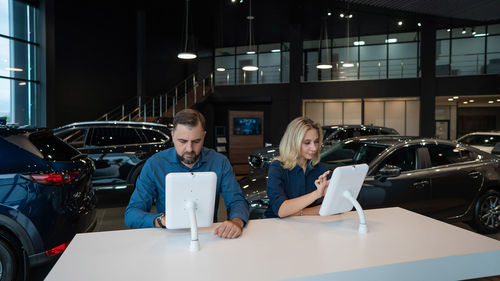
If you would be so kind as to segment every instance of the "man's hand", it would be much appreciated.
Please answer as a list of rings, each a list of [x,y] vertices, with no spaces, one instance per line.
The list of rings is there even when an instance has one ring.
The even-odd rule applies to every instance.
[[[244,226],[244,222],[239,218],[234,218],[231,220],[227,220],[225,221],[216,228],[212,234],[217,235],[222,238],[227,238],[231,239],[239,237],[241,235],[243,226]]]

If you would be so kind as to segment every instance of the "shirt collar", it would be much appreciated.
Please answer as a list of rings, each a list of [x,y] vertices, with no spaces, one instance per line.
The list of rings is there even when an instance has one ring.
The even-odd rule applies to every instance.
[[[307,164],[305,173],[306,177],[313,168],[311,161],[308,161]],[[296,165],[294,169],[295,172],[298,173],[304,173],[303,169],[297,164]]]

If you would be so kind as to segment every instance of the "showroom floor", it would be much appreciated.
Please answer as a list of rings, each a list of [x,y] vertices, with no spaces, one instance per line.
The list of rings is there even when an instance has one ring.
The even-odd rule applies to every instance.
[[[124,223],[124,212],[130,196],[130,193],[126,190],[102,190],[97,193],[98,197],[97,216],[97,224],[94,231],[108,231],[128,229]],[[54,264],[50,264],[36,269],[32,275],[34,281],[43,280]],[[219,220],[225,219],[225,209],[222,200],[219,206]],[[466,223],[457,223],[454,225],[467,229],[472,230]],[[500,240],[500,233],[492,235],[486,235],[495,239]],[[498,280],[496,279],[487,279],[490,280]],[[499,277],[498,281],[500,281]]]

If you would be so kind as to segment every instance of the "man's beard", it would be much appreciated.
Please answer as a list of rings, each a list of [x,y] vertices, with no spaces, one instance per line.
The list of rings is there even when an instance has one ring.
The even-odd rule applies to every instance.
[[[183,163],[189,165],[196,163],[199,159],[201,154],[197,154],[194,152],[185,152],[182,156],[178,154],[177,155],[178,159]],[[184,157],[185,155],[190,156],[192,157],[186,158]]]

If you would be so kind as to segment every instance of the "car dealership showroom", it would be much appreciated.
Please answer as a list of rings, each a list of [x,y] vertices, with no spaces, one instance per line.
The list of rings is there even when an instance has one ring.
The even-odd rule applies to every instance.
[[[27,280],[343,280],[500,280],[500,0],[435,1],[431,0],[228,0],[114,1],[0,0],[0,281]]]

